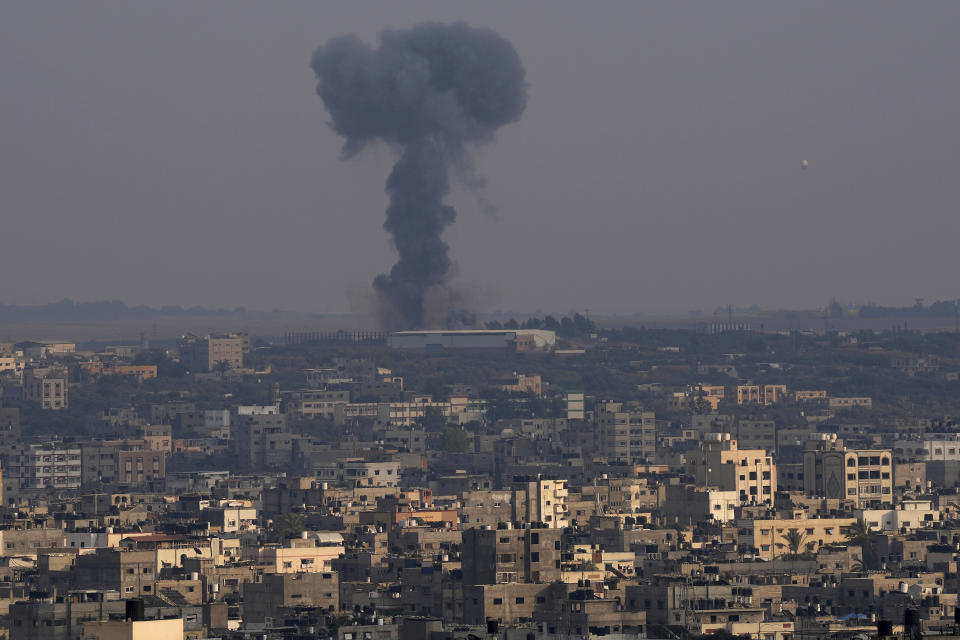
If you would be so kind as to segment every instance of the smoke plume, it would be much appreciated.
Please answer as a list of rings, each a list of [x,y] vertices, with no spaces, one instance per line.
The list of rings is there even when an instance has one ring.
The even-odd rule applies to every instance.
[[[425,312],[425,299],[432,290],[445,287],[452,265],[442,233],[457,217],[454,209],[443,202],[450,190],[451,177],[473,190],[483,183],[474,173],[469,147],[493,141],[496,128],[518,120],[526,105],[525,71],[513,45],[493,31],[457,24],[424,23],[407,30],[385,30],[376,49],[351,36],[334,38],[315,52],[310,63],[318,79],[317,91],[331,117],[331,127],[344,138],[343,155],[349,159],[371,143],[381,141],[395,149],[399,157],[386,182],[389,200],[384,227],[391,235],[398,258],[390,273],[377,276],[373,285],[385,309],[385,325],[421,328],[431,321]]]

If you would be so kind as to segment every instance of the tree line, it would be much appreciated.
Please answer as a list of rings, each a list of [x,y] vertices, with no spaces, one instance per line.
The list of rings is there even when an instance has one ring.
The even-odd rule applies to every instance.
[[[520,323],[514,317],[502,323],[498,321],[489,321],[484,324],[488,330],[509,330],[526,329],[535,330],[540,329],[554,331],[560,336],[569,338],[584,337],[589,337],[596,332],[596,325],[594,321],[583,315],[576,313],[571,317],[567,315],[558,319],[549,314],[543,318],[530,317]]]

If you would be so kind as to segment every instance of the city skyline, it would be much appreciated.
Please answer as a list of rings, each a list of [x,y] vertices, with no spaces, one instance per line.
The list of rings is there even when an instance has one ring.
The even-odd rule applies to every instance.
[[[593,313],[683,312],[727,305],[818,309],[830,300],[897,305],[957,297],[949,276],[958,265],[950,243],[960,224],[949,211],[957,199],[954,111],[958,88],[947,79],[958,50],[950,26],[960,7],[941,2],[935,11],[917,12],[893,3],[813,3],[790,7],[737,3],[683,7],[610,3],[602,11],[572,3],[551,4],[551,13],[501,2],[463,7],[419,1],[396,7],[326,7],[297,2],[281,13],[252,3],[123,7],[91,4],[50,9],[26,4],[8,9],[0,40],[6,86],[0,129],[8,148],[0,164],[0,184],[8,238],[0,265],[9,274],[3,303],[32,304],[71,299],[340,313],[361,310],[370,281],[396,260],[383,225],[383,183],[395,158],[385,147],[369,149],[358,161],[340,162],[340,144],[314,91],[309,54],[330,37],[352,33],[371,44],[382,29],[407,27],[427,19],[493,28],[514,44],[529,74],[527,114],[477,154],[478,172],[488,180],[483,196],[499,209],[490,217],[470,193],[454,190],[459,221],[445,232],[460,280],[478,311],[589,308]]]

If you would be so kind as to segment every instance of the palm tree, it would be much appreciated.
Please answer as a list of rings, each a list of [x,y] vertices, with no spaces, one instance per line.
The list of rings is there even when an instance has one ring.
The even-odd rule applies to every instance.
[[[228,372],[232,367],[231,363],[227,360],[221,360],[216,362],[213,366],[213,372],[220,374],[221,376]]]
[[[862,553],[861,565],[865,570],[870,569],[875,567],[876,553],[876,540],[869,524],[861,518],[849,527],[846,537],[848,543],[861,547]]]
[[[677,522],[672,523],[668,526],[676,531],[677,539],[677,548],[679,549],[684,547],[686,541],[685,538],[685,529],[681,523]]]
[[[277,536],[282,540],[293,537],[299,536],[304,529],[304,522],[300,515],[293,513],[288,513],[274,524],[274,530]]]
[[[786,545],[789,550],[789,557],[794,560],[798,557],[806,539],[806,534],[796,529],[787,530],[787,533],[782,536],[782,540],[786,543]]]

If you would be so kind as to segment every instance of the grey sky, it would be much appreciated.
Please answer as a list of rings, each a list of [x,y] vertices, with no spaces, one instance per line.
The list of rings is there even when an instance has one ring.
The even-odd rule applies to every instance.
[[[500,217],[493,219],[463,190],[455,197],[460,219],[446,234],[462,280],[475,285],[496,308],[613,312],[712,309],[719,304],[821,305],[833,295],[845,301],[895,303],[956,297],[960,139],[959,2],[545,2],[210,2],[9,2],[0,13],[0,174],[2,303],[119,299],[134,303],[341,311],[349,309],[347,290],[362,291],[395,261],[383,226],[384,183],[393,159],[382,147],[343,163],[308,66],[311,51],[332,36],[353,32],[372,42],[379,30],[433,19],[492,27],[513,42],[527,68],[530,101],[524,117],[476,155]]]

